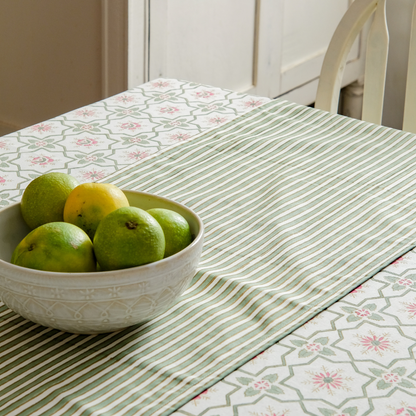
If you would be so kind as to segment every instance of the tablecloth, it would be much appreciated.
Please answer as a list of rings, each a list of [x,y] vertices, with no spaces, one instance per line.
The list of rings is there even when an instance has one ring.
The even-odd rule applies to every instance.
[[[198,414],[205,411],[211,414],[215,414],[216,410],[218,414],[226,414],[227,406],[232,406],[233,412],[237,409],[242,414],[241,412],[247,411],[246,415],[251,413],[250,412],[254,415],[256,411],[259,415],[266,415],[266,412],[275,412],[277,415],[277,412],[285,412],[286,408],[293,412],[293,409],[302,409],[307,414],[315,414],[313,412],[317,412],[316,414],[336,414],[336,412],[341,411],[347,414],[357,414],[359,408],[361,412],[358,414],[365,414],[361,410],[366,407],[362,403],[371,403],[375,400],[373,397],[368,397],[368,386],[373,385],[381,386],[390,385],[387,387],[380,387],[379,391],[380,390],[384,390],[381,394],[385,393],[385,390],[389,388],[389,395],[395,395],[402,398],[407,396],[402,394],[404,392],[411,391],[412,386],[410,386],[412,378],[414,373],[403,373],[402,367],[397,367],[399,370],[396,371],[396,367],[386,365],[391,372],[382,370],[376,366],[375,371],[379,374],[379,378],[385,380],[385,376],[389,380],[384,382],[387,384],[383,384],[379,382],[376,382],[376,376],[370,376],[371,380],[365,383],[360,387],[362,391],[360,396],[358,395],[361,400],[361,407],[353,406],[348,404],[354,404],[354,400],[357,401],[357,393],[355,392],[352,398],[345,392],[348,392],[348,388],[343,385],[339,378],[335,378],[336,382],[329,382],[333,374],[331,372],[327,377],[323,377],[327,380],[322,382],[323,383],[322,390],[325,392],[332,391],[332,394],[336,389],[336,393],[341,392],[341,400],[335,404],[333,400],[328,400],[331,404],[329,407],[325,397],[319,398],[316,397],[316,392],[319,392],[319,387],[318,390],[315,384],[315,393],[312,399],[307,395],[303,397],[304,390],[298,389],[295,394],[289,397],[287,395],[279,396],[280,395],[286,393],[282,386],[290,386],[291,391],[296,391],[296,382],[294,386],[289,382],[285,384],[286,379],[282,379],[277,373],[269,374],[263,374],[261,379],[257,380],[253,373],[249,374],[252,377],[238,377],[238,373],[236,378],[240,383],[241,387],[237,389],[238,384],[235,384],[233,392],[236,393],[233,398],[239,397],[237,391],[240,390],[240,395],[244,394],[245,399],[239,403],[234,401],[232,405],[229,399],[230,395],[229,386],[227,379],[223,380],[225,384],[216,385],[220,387],[220,393],[224,393],[223,389],[226,385],[225,391],[226,391],[225,395],[227,398],[227,405],[221,405],[221,399],[219,399],[219,405],[215,405],[212,407],[208,406],[206,410],[197,410],[197,406],[204,402],[208,403],[209,401],[212,405],[212,401],[207,399],[213,396],[212,395],[215,390],[215,386],[203,394],[198,396],[180,411],[186,414],[193,414],[189,413],[192,409],[198,412]],[[299,358],[300,362],[297,366],[302,366],[302,360],[305,360],[309,358],[308,363],[312,363],[312,366],[309,368],[314,368],[313,366],[315,362],[323,359],[327,359],[329,363],[336,361],[332,356],[337,353],[332,354],[334,347],[331,348],[332,344],[329,340],[330,339],[326,340],[324,336],[318,336],[312,340],[317,342],[312,342],[305,341],[305,337],[299,341],[294,340],[293,344],[289,344],[299,348]],[[353,317],[348,320],[349,323],[356,323],[357,320],[370,324],[370,326],[376,321],[379,325],[382,320],[376,317],[384,316],[376,312],[377,308],[377,302],[376,305],[376,309],[372,303],[367,305],[367,301],[363,301],[364,303],[362,308],[358,309],[362,312],[356,312],[352,311],[353,306],[350,307],[349,314]],[[401,293],[412,293],[412,290],[414,290],[409,283],[410,280],[413,283],[412,277],[406,280],[406,278],[402,279],[396,276],[389,279],[396,279],[396,283],[392,286],[396,285],[396,292],[398,287],[400,287],[402,291]],[[201,90],[210,91],[209,87],[201,86],[194,86],[190,88],[188,83],[184,83],[181,85],[185,88],[189,88],[188,91],[193,89],[197,91],[197,92]],[[269,403],[269,410],[263,406],[265,404],[265,400],[271,400],[273,404],[278,403],[280,407],[274,411]],[[414,357],[412,347],[408,346],[406,351],[408,352],[408,356],[404,355],[404,359],[408,361],[413,359],[414,363]],[[125,113],[131,115],[133,110],[132,109],[136,108],[136,104],[128,103],[128,100],[125,100],[128,106],[132,107]],[[196,92],[193,98],[198,97],[198,101],[202,95],[207,96],[212,98],[215,93],[211,95],[205,92],[199,95]],[[252,98],[247,100],[247,102],[251,102],[253,106],[258,105],[261,100],[257,100]],[[157,81],[158,85],[166,85],[175,81],[159,80],[161,81]],[[42,140],[46,145],[57,146],[52,138],[52,141],[48,141]],[[376,335],[374,335],[375,338],[367,342],[376,344],[380,342]],[[402,407],[404,410],[406,406],[411,410],[411,403],[404,403]],[[100,129],[105,123],[102,122],[97,124],[94,128]],[[97,104],[97,109],[100,109],[106,105],[105,103],[100,103],[102,104]],[[25,133],[26,132],[22,132],[20,137],[20,141],[24,141]],[[10,143],[10,137],[6,135],[6,139],[2,139],[7,143]],[[282,358],[289,354],[284,354],[279,356],[278,361],[280,363]],[[249,397],[252,401],[252,407],[246,403]],[[247,375],[250,372],[246,369],[241,369],[241,371]],[[134,91],[123,95],[126,97],[130,95],[135,95]],[[93,165],[91,162],[97,162],[98,159],[90,158],[90,164]],[[291,363],[291,369],[288,371],[294,373],[295,370],[292,367],[295,365]],[[68,133],[73,133],[75,130],[66,129]],[[66,138],[66,142],[68,142],[68,138],[72,135],[67,133]],[[281,403],[291,405],[282,408]],[[147,95],[146,87],[144,87],[144,95]],[[401,403],[398,403],[397,409],[400,410]],[[400,351],[403,357],[403,351],[404,350],[400,349],[396,351]],[[2,200],[8,202],[8,196]],[[155,138],[161,136],[156,133],[154,136]],[[68,152],[69,155],[73,158],[74,154]],[[41,165],[41,170],[48,165]],[[82,170],[78,168],[78,170],[74,169],[74,171],[80,172]],[[312,407],[315,406],[309,403],[312,402],[317,406],[316,408]],[[256,374],[261,374],[263,371],[257,371]],[[245,97],[239,97],[242,98],[241,102],[244,102]],[[8,158],[5,162],[10,161],[14,160]],[[393,405],[395,403],[390,400],[390,405]],[[376,394],[375,398],[377,398],[377,391],[373,389]],[[325,371],[321,370],[321,373],[325,375]],[[261,355],[267,356],[268,352]],[[56,155],[59,155],[59,151],[56,151]],[[296,350],[293,346],[291,351]],[[92,112],[95,108],[93,106],[93,110],[87,110]],[[112,140],[108,134],[107,138]],[[412,335],[410,334],[410,340],[412,340]],[[308,344],[315,344],[315,346],[311,346]],[[355,367],[347,366],[347,368],[353,368]],[[176,117],[173,121],[178,121]],[[398,360],[393,360],[395,364]],[[396,373],[396,378],[392,376]],[[295,378],[299,381],[299,376]],[[292,414],[302,414],[296,412]],[[143,94],[143,87],[141,92],[139,92]],[[45,158],[47,156],[43,155],[41,156]],[[340,305],[339,301],[338,303],[334,305]],[[117,100],[116,96],[113,100]],[[63,124],[61,119],[59,122]],[[381,347],[377,349],[381,351]],[[319,378],[319,374],[317,374],[318,380]],[[254,401],[256,405],[253,407]],[[218,409],[220,405],[222,409]],[[143,146],[146,147],[146,142]],[[258,363],[259,358],[256,358]],[[54,157],[48,156],[52,159]],[[5,170],[6,173],[10,171]],[[285,340],[289,339],[287,336]],[[116,140],[113,139],[115,144]],[[29,146],[33,145],[32,142]],[[231,94],[230,92],[225,94]],[[181,120],[180,123],[184,123]],[[173,126],[170,123],[169,126]],[[38,157],[36,154],[34,157]],[[355,317],[359,317],[356,320]],[[409,337],[407,333],[406,337]],[[312,352],[312,355],[308,354]],[[107,119],[107,123],[110,124],[108,121]],[[408,364],[406,367],[409,368]],[[385,372],[387,375],[384,376]],[[65,121],[65,116],[63,118]],[[58,149],[62,152],[60,148]],[[2,153],[2,158],[4,157]],[[401,283],[406,283],[404,285]],[[7,313],[5,314],[9,317]],[[257,407],[257,402],[259,404]],[[195,406],[191,408],[190,406]],[[307,413],[308,412],[312,412],[313,413]],[[408,304],[411,305],[411,302]],[[147,88],[149,88],[150,84]],[[57,142],[60,140],[56,140]],[[384,339],[386,338],[384,335]],[[300,347],[304,346],[304,348]],[[279,367],[280,364],[277,365]],[[294,377],[292,374],[292,378]],[[369,408],[371,409],[371,405]],[[367,410],[367,414],[369,414]],[[56,136],[60,137],[59,135]],[[281,389],[283,392],[282,394]]]

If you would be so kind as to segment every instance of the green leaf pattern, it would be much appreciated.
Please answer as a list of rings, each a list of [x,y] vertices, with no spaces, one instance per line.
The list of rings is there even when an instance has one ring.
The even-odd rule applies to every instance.
[[[386,370],[379,368],[369,368],[372,374],[373,374],[379,379],[377,382],[377,389],[382,390],[390,389],[396,385],[402,387],[406,389],[412,389],[416,386],[408,379],[404,377],[407,371],[406,367],[400,366],[402,367],[397,367],[390,370]]]
[[[330,348],[325,346],[329,343],[329,337],[320,337],[315,339],[311,342],[299,339],[291,339],[290,342],[294,345],[299,348],[298,355],[299,358],[305,358],[310,357],[315,355],[332,356],[336,353]]]
[[[371,303],[360,307],[342,306],[341,309],[349,314],[347,317],[347,322],[355,322],[360,321],[364,319],[369,319],[375,321],[384,321],[384,319],[381,315],[374,312],[377,308],[377,304]]]
[[[244,391],[244,395],[247,397],[258,395],[262,393],[266,393],[270,394],[275,395],[283,394],[284,392],[280,387],[275,384],[278,380],[278,374],[267,374],[260,378],[256,378],[238,377],[236,379],[240,384],[244,386],[249,386]]]

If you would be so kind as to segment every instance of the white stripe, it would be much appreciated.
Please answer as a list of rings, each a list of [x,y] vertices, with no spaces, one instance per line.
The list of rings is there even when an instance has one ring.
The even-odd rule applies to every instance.
[[[157,361],[142,370],[142,372],[135,375],[133,379],[140,377],[143,372],[147,371],[155,365],[156,365],[160,362]],[[111,379],[101,384],[101,387],[105,386],[109,384],[110,384],[123,375],[119,373],[119,374],[115,376]],[[191,358],[195,351],[194,349],[194,351],[181,359],[181,360],[177,361],[178,364],[184,360]],[[322,279],[321,282],[317,282],[308,289],[308,293],[313,291],[314,287],[322,283]],[[355,264],[358,259],[362,256],[362,253],[360,253],[352,260],[351,264]],[[220,337],[218,336],[223,335],[229,331],[229,326],[228,328],[220,333],[217,334],[215,338]],[[178,338],[174,341],[176,342],[181,338],[185,338],[188,334],[184,335],[183,334]],[[254,298],[253,299],[250,303],[250,304],[255,301],[253,300],[259,298],[263,295],[259,294]],[[178,349],[173,353],[175,354],[179,351],[184,348],[185,348],[189,347],[185,345],[184,347]],[[122,388],[122,386],[118,386],[113,389],[113,391],[117,391],[120,388]],[[66,392],[68,395],[76,390],[72,389]],[[300,297],[304,297],[306,293],[303,293],[294,298]],[[91,382],[99,377],[100,376],[95,376],[94,378],[89,380],[89,382]],[[156,351],[152,353],[147,357],[149,358],[157,353]],[[273,297],[270,301],[275,302],[278,298]],[[82,399],[86,397],[85,395],[83,395],[78,397],[78,399]],[[266,290],[266,292],[272,292],[276,290],[274,289],[269,289],[271,290]],[[143,360],[139,360],[134,364],[136,365],[139,363],[143,362]],[[350,266],[345,265],[344,266],[340,271],[342,272],[342,270]],[[195,327],[194,326],[194,330],[201,326],[201,324],[200,324]],[[231,317],[223,320],[224,322],[227,321],[232,318]],[[126,357],[122,357],[124,358],[120,361],[124,362],[126,359]],[[270,302],[265,302],[264,306],[262,307],[264,307]],[[379,244],[382,244],[383,240],[380,240]],[[329,279],[330,277],[323,279],[325,281]],[[248,329],[247,333],[248,333],[253,329]],[[329,269],[329,264],[328,266],[323,269]],[[276,313],[276,311],[271,311],[272,314]],[[169,356],[169,355],[164,357],[165,359],[170,357]],[[138,386],[137,389],[140,390],[141,386]],[[61,413],[61,412],[56,413],[56,415],[62,414]],[[320,273],[326,270],[320,270],[319,274]],[[240,325],[245,321],[241,321],[241,323],[237,324]],[[219,313],[221,314],[225,311],[223,310]],[[207,333],[207,332],[207,330],[204,334],[205,337]],[[129,382],[133,381],[130,377]],[[200,347],[202,348],[206,347],[204,345]],[[338,285],[338,282],[333,283]],[[292,291],[288,292],[285,293],[292,293]],[[90,391],[91,394],[93,394],[93,391]],[[365,245],[366,241],[362,243]],[[330,289],[332,285],[327,288]],[[284,303],[290,302],[292,301],[287,301]],[[244,309],[246,309],[250,306],[246,306],[246,308]],[[139,352],[140,351],[136,351],[135,354]],[[148,380],[145,382],[147,383],[150,381]],[[71,405],[69,401],[68,406]],[[223,343],[221,346],[224,347]],[[212,314],[211,316],[210,314],[211,318],[212,320]],[[222,324],[223,322],[222,322],[218,324]],[[103,371],[106,372],[107,369]],[[208,330],[209,333],[211,331],[209,330]],[[87,396],[89,393],[86,393]],[[167,368],[166,366],[163,368]],[[128,371],[130,370],[126,370],[124,371]],[[148,345],[151,344],[150,342]],[[388,237],[385,238],[388,239]],[[277,308],[280,309],[280,307]],[[90,403],[91,404],[95,402]],[[371,251],[373,250],[372,248]],[[244,332],[243,335],[244,337]],[[62,410],[65,408],[61,409]]]
[[[298,296],[304,296],[303,292],[301,295]],[[275,313],[274,310],[273,313]],[[231,318],[232,317],[228,318],[231,319]],[[398,219],[397,221],[399,221]],[[275,290],[274,288],[273,290]],[[130,168],[131,168],[131,167],[130,166]],[[410,214],[409,213],[409,215],[410,215]],[[361,254],[360,255],[361,257]],[[253,301],[253,300],[252,299],[252,301]],[[135,351],[135,353],[136,353],[136,352]]]

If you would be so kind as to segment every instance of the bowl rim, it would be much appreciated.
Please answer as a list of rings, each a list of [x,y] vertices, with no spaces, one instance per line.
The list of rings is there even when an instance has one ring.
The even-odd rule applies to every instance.
[[[114,282],[114,274],[116,274],[118,279],[125,277],[130,277],[139,270],[145,279],[150,275],[153,269],[166,269],[167,272],[170,269],[169,264],[180,262],[183,257],[187,258],[191,251],[195,250],[196,246],[203,244],[204,230],[204,225],[198,214],[190,208],[183,204],[171,199],[155,194],[147,192],[124,189],[120,189],[124,192],[139,194],[163,201],[177,206],[186,211],[197,220],[199,229],[197,234],[191,243],[186,248],[175,254],[166,258],[150,263],[129,268],[107,271],[85,272],[55,272],[33,269],[15,265],[0,258],[0,270],[6,270],[10,273],[14,273],[20,277],[24,276],[36,278],[39,283],[45,282],[49,283],[53,280],[54,282],[59,284],[59,279],[78,283],[82,282],[81,287],[89,280],[99,280],[100,284],[97,286],[105,286],[109,284],[118,286],[123,285],[122,282]],[[0,210],[1,212],[21,204],[16,202]],[[139,282],[141,277],[137,276]],[[20,281],[19,277],[16,281]],[[96,281],[93,285],[96,286]]]

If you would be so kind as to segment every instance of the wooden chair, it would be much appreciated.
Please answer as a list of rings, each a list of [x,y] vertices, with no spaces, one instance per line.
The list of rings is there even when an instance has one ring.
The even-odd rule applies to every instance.
[[[366,22],[374,15],[368,35],[364,80],[364,89],[362,119],[377,124],[381,124],[389,42],[389,38],[386,17],[386,0],[355,0],[342,18],[332,38],[323,62],[315,105],[316,108],[328,111],[337,114],[340,88],[347,57],[353,43]],[[403,123],[403,130],[416,133],[416,3],[413,10],[409,55]]]

